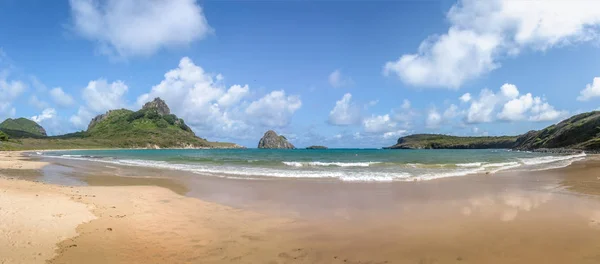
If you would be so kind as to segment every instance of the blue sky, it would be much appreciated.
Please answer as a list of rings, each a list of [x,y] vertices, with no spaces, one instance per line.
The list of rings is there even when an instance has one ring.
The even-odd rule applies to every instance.
[[[414,133],[443,133],[459,135],[490,135],[517,134],[547,126],[573,114],[597,109],[600,97],[600,74],[600,6],[592,1],[558,1],[548,2],[499,0],[481,1],[283,1],[196,1],[80,0],[62,1],[0,0],[0,118],[25,117],[35,119],[54,135],[85,129],[91,117],[114,108],[138,109],[143,102],[157,96],[166,100],[174,113],[184,118],[199,136],[210,140],[229,141],[253,147],[266,130],[273,129],[286,136],[298,146],[322,144],[334,147],[379,147],[393,144],[399,136]]]

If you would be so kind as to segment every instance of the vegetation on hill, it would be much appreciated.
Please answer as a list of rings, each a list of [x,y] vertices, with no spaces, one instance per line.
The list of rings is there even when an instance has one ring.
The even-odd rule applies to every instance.
[[[29,119],[24,118],[12,119],[8,118],[0,124],[0,130],[12,137],[16,138],[35,137],[46,137],[47,135],[45,129],[41,126],[35,122]]]
[[[9,136],[5,133],[1,131],[0,132],[0,141],[7,141],[9,140]]]
[[[395,149],[474,149],[497,148],[508,148],[520,150],[534,150],[545,149],[550,151],[571,150],[579,150],[596,151],[600,150],[600,111],[593,111],[576,115],[541,130],[531,131],[519,136],[485,137],[460,137],[443,135],[423,134],[412,135],[400,138],[396,145],[386,148]]]
[[[530,150],[542,148],[564,148],[586,150],[596,150],[600,149],[600,110],[591,112],[579,114],[541,130],[529,132],[520,136],[517,141],[515,148],[523,150]]]
[[[210,142],[205,139],[197,137],[191,129],[185,124],[184,120],[172,114],[165,103],[159,97],[148,103],[139,111],[134,111],[123,109],[109,111],[92,119],[88,127],[87,131],[83,131],[64,135],[48,137],[44,136],[32,136],[15,139],[3,144],[0,149],[70,149],[93,148],[240,148],[240,146],[230,143]]]
[[[502,148],[512,148],[517,140],[517,136],[484,137],[463,137],[433,134],[417,134],[399,138],[396,144],[385,149],[479,149]]]

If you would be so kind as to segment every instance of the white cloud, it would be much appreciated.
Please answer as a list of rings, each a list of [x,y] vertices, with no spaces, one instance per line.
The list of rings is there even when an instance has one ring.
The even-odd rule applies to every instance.
[[[442,117],[435,108],[432,108],[429,112],[426,121],[426,127],[434,129],[439,127],[442,121]]]
[[[464,103],[466,103],[470,101],[471,99],[472,98],[470,93],[466,93],[464,94],[460,97],[459,98],[460,101]]]
[[[501,91],[502,95],[506,97],[506,98],[513,99],[519,96],[519,92],[516,86],[512,84],[511,84],[506,83],[501,86]]]
[[[531,109],[531,115],[529,118],[530,121],[539,122],[547,121],[551,121],[559,119],[568,115],[568,111],[559,111],[555,110],[553,106],[549,105],[545,100],[535,96],[533,105]]]
[[[151,91],[138,97],[137,101],[138,107],[156,97],[162,98],[169,106],[172,112],[182,118],[202,137],[233,138],[246,138],[254,136],[252,132],[263,133],[265,132],[252,130],[261,127],[274,128],[288,126],[292,116],[302,105],[300,97],[295,95],[288,95],[282,90],[270,92],[256,101],[248,102],[247,100],[251,93],[249,85],[233,85],[228,88],[223,84],[224,77],[220,74],[209,74],[201,67],[195,64],[190,58],[185,57],[180,60],[178,67],[167,72],[160,83],[152,87]]]
[[[240,86],[242,85],[232,85],[228,90],[222,97],[217,100],[218,104],[223,107],[227,108],[232,106],[240,102],[243,98],[247,96],[249,92],[249,88],[248,85]]]
[[[65,93],[61,87],[57,87],[52,89],[51,89],[49,93],[53,101],[60,106],[64,107],[68,107],[73,105],[74,104],[74,100],[69,94]]]
[[[346,93],[341,99],[337,101],[335,106],[330,112],[328,120],[329,124],[341,126],[351,125],[358,124],[361,119],[360,109],[356,105],[351,102],[352,96],[350,93]]]
[[[121,57],[150,55],[163,48],[189,45],[193,41],[201,39],[212,31],[203,13],[202,9],[195,0],[108,0],[104,1],[92,0],[70,0],[73,27],[77,33],[90,40],[98,42],[100,52]]]
[[[472,99],[471,104],[467,112],[465,120],[468,123],[482,123],[494,121],[494,112],[498,105],[502,107],[500,112],[495,115],[498,119],[505,121],[519,121],[526,120],[538,122],[555,120],[567,114],[567,111],[556,111],[554,107],[547,103],[545,98],[535,97],[530,93],[519,96],[520,93],[515,85],[511,84],[504,84],[498,93],[494,93],[487,89],[483,89],[477,99]]]
[[[577,100],[582,101],[587,101],[594,97],[596,97],[600,96],[600,77],[595,77],[592,84],[587,84],[585,89],[581,91],[580,90],[580,94],[577,98]]]
[[[463,0],[452,6],[447,15],[450,25],[446,34],[431,36],[422,42],[417,53],[402,55],[398,60],[387,62],[384,67],[384,75],[395,74],[405,83],[418,86],[458,88],[465,82],[478,77],[500,67],[499,59],[509,56],[515,56],[525,49],[544,50],[557,46],[566,45],[597,39],[600,22],[600,1],[550,1],[534,0],[530,1],[496,0],[485,1],[471,0]]]
[[[363,120],[363,125],[365,132],[372,133],[376,133],[389,132],[395,130],[398,124],[391,119],[389,114],[385,114],[387,115],[382,115],[372,116]]]
[[[513,99],[504,104],[502,111],[498,114],[498,118],[502,120],[509,121],[517,121],[522,120],[527,118],[523,115],[533,106],[533,98],[531,93],[526,93],[528,94],[523,95],[518,98]]]
[[[127,106],[124,100],[124,96],[128,89],[124,82],[120,81],[109,83],[104,79],[97,79],[99,80],[90,81],[87,86],[83,90],[82,97],[91,111],[98,113],[104,112],[109,110],[121,108]]]
[[[383,136],[384,139],[397,138],[398,138],[407,134],[407,131],[405,130],[396,130],[398,131],[393,131],[384,133]]]
[[[297,96],[286,96],[284,90],[279,91],[273,91],[257,101],[251,103],[246,110],[246,113],[254,119],[252,120],[258,120],[258,122],[266,126],[273,127],[282,127],[288,125],[291,117],[302,105],[300,98]]]
[[[32,120],[38,124],[45,120],[54,118],[56,115],[56,110],[53,108],[47,108],[43,110],[42,113],[36,116],[32,116],[31,119]]]
[[[77,113],[76,114],[71,116],[69,120],[73,125],[74,127],[78,129],[85,130],[87,127],[89,123],[94,116],[94,113],[90,112],[86,107],[80,106]]]
[[[491,122],[493,118],[492,115],[497,103],[497,96],[491,91],[487,89],[483,89],[480,93],[479,98],[475,100],[471,100],[471,105],[467,111],[466,122],[469,123],[478,123]]]
[[[12,117],[16,114],[16,109],[12,105],[13,101],[21,95],[27,88],[24,82],[13,80],[8,80],[8,72],[0,71],[0,117]]]
[[[127,85],[121,81],[117,81],[109,83],[104,79],[97,79],[99,80],[90,81],[86,87],[82,90],[82,96],[85,104],[79,107],[78,113],[70,117],[70,121],[77,129],[85,129],[92,117],[110,110],[122,108],[126,107],[126,104],[124,96],[128,89]],[[57,98],[63,100],[68,100],[64,98]],[[56,91],[54,93],[58,94]]]
[[[444,111],[443,116],[443,118],[447,119],[451,119],[456,117],[460,115],[461,113],[461,111],[459,111],[458,106],[454,104],[452,104]]]
[[[348,77],[342,75],[341,70],[337,69],[330,74],[328,78],[329,83],[332,87],[337,88],[347,86],[352,84],[352,80]]]

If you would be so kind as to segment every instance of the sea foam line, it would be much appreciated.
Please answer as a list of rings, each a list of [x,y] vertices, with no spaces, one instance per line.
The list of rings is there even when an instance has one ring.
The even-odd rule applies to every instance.
[[[368,167],[375,164],[379,164],[383,162],[307,162],[287,161],[283,161],[282,163],[288,166],[297,167],[311,166],[316,167],[320,167],[318,166],[325,167],[331,166],[342,167]]]

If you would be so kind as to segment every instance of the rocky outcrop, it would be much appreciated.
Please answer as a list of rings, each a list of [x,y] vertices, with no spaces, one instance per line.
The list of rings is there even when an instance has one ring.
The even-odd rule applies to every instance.
[[[147,103],[142,107],[142,111],[143,110],[155,109],[159,115],[168,115],[170,114],[170,110],[165,101],[158,97],[154,99],[154,100]]]
[[[103,114],[97,115],[96,117],[92,118],[92,119],[88,125],[88,126],[87,130],[89,131],[90,130],[97,124],[101,122],[110,116],[112,112],[118,111],[116,110],[110,110]],[[124,110],[126,109],[122,109],[120,110]]]
[[[329,149],[325,146],[315,145],[311,146],[310,146],[305,149],[309,149],[316,150],[319,149]]]
[[[258,146],[258,148],[265,149],[295,149],[295,146],[288,142],[286,138],[283,136],[278,135],[277,133],[272,130],[268,130],[260,140]]]

